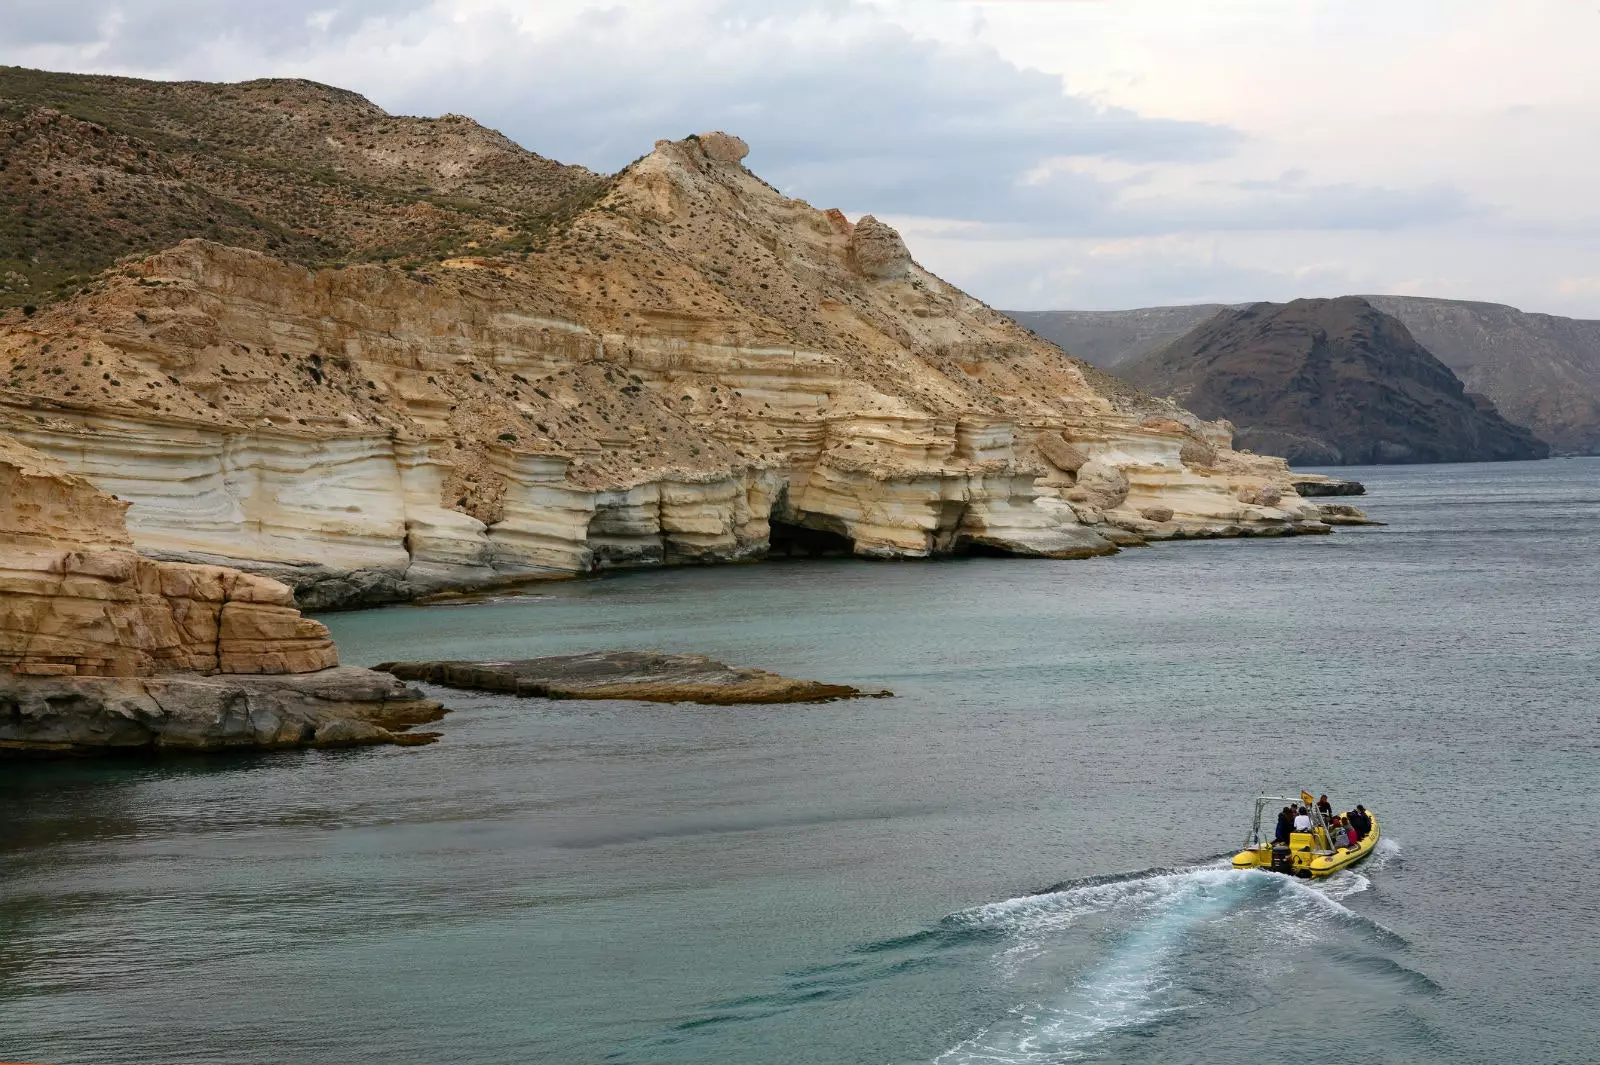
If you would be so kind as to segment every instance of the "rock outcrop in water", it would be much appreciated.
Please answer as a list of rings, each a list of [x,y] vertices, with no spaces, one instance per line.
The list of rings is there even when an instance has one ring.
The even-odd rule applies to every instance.
[[[384,663],[374,668],[401,678],[461,688],[555,699],[610,699],[661,702],[691,702],[712,705],[807,703],[892,694],[887,692],[869,693],[850,686],[788,678],[760,669],[732,667],[700,655],[611,651],[510,661],[445,661]]]
[[[1365,484],[1354,480],[1318,477],[1314,479],[1298,479],[1293,483],[1297,493],[1306,498],[1333,496],[1349,496],[1365,494]]]
[[[122,518],[125,505],[10,439],[0,436],[0,668],[0,752],[58,753],[115,750],[262,747],[425,741],[394,731],[441,716],[441,708],[387,675],[337,665],[337,655],[325,627],[298,614],[288,588],[269,579],[221,567],[155,561],[135,554]]]
[[[1206,417],[1227,418],[1238,426],[1237,439],[1258,451],[1309,465],[1491,461],[1547,457],[1549,448],[1523,428],[1504,421],[1487,399],[1467,393],[1459,380],[1412,337],[1403,324],[1356,296],[1227,309],[1166,345],[1118,366],[1115,373],[1141,388],[1169,396]]]
[[[0,317],[0,427],[127,500],[134,545],[152,557],[243,566],[285,581],[305,608],[357,605],[599,568],[750,559],[795,545],[892,559],[970,552],[1065,558],[1111,553],[1119,544],[1172,537],[1327,532],[1315,508],[1295,495],[1284,463],[1231,450],[1228,431],[1103,377],[916,265],[894,229],[867,215],[856,222],[781,195],[743,166],[744,142],[721,132],[667,142],[610,178],[543,160],[465,119],[399,119],[348,93],[300,82],[179,85],[0,71],[0,96],[12,95],[11,174],[37,174],[54,198],[35,200],[32,184],[5,186],[26,213],[70,213],[112,188],[159,220],[125,238],[156,245],[102,274],[80,276],[39,312]],[[184,199],[154,195],[177,181],[226,203],[235,228],[193,228]],[[93,99],[94,122],[69,113]]]

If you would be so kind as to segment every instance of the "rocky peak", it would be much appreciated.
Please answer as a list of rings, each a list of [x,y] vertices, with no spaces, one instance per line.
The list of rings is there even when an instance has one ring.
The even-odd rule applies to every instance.
[[[706,157],[715,162],[726,164],[739,164],[749,153],[749,145],[741,138],[719,131],[697,134],[698,142]]]

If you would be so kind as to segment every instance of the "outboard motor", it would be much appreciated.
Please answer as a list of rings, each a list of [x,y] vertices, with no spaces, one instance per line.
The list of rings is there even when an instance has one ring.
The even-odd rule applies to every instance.
[[[1292,876],[1293,871],[1290,848],[1286,843],[1275,843],[1272,848],[1270,870]]]

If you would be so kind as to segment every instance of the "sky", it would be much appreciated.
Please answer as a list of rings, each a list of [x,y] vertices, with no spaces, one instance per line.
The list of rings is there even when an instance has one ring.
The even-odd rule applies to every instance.
[[[722,128],[752,145],[745,164],[789,195],[897,225],[922,264],[996,307],[1100,309],[1382,292],[1495,301],[1550,313],[1600,318],[1600,61],[1600,0],[304,0],[57,0],[19,5],[0,20],[0,63],[70,71],[216,80],[295,75],[354,89],[396,114],[467,114],[551,158],[612,172],[649,150],[656,139]]]

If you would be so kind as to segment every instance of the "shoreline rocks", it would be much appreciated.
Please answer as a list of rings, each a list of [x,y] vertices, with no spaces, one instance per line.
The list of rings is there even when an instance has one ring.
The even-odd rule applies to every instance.
[[[1296,493],[1303,497],[1348,496],[1364,495],[1366,491],[1364,484],[1354,480],[1318,477],[1317,479],[1294,480],[1293,487]]]
[[[831,702],[838,699],[892,696],[891,692],[865,692],[852,686],[789,678],[763,670],[730,666],[701,655],[624,651],[606,651],[518,660],[386,662],[373,668],[406,680],[422,681],[458,688],[554,699],[611,699],[659,702],[688,702],[715,705]]]
[[[438,720],[448,711],[392,676],[354,667],[335,667],[316,672],[275,676],[173,674],[145,677],[32,677],[0,673],[0,757],[49,756],[341,747],[384,744],[419,745],[435,741],[437,733],[407,731],[416,725]]]
[[[427,743],[435,736],[405,730],[443,715],[443,706],[385,674],[339,665],[327,628],[296,611],[291,590],[277,581],[225,567],[156,561],[135,554],[123,517],[127,505],[4,436],[0,436],[0,757]]]

